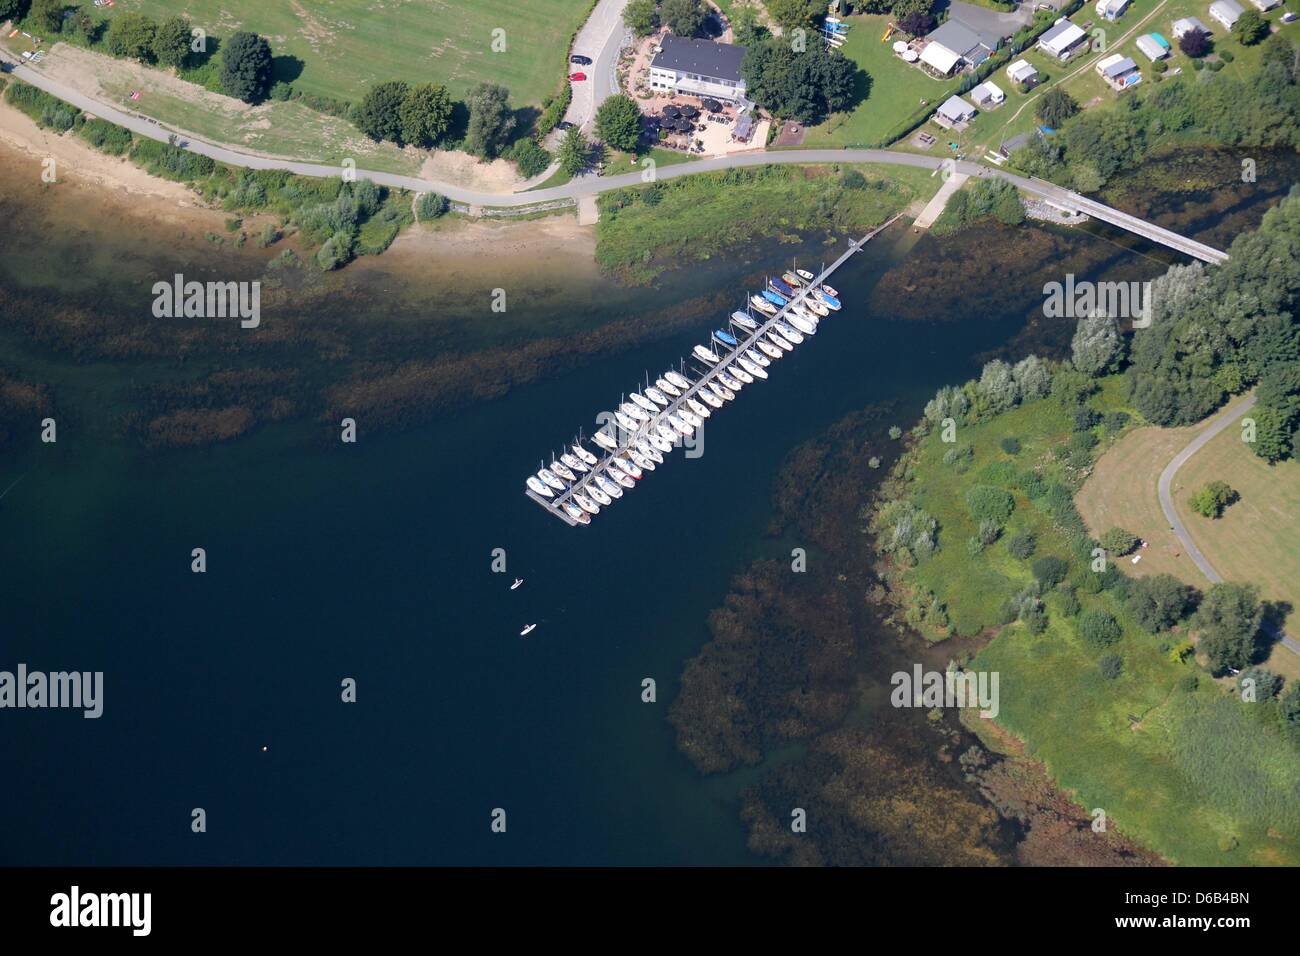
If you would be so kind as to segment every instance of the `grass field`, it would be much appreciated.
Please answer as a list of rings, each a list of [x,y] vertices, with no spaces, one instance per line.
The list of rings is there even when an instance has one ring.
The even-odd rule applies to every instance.
[[[181,13],[216,36],[228,36],[240,28],[257,32],[269,38],[275,54],[301,60],[301,74],[295,78],[287,62],[276,67],[302,91],[344,100],[356,101],[373,81],[395,79],[417,82],[442,82],[458,99],[477,82],[492,81],[508,87],[515,106],[537,105],[563,83],[570,37],[586,19],[593,0],[529,0],[525,4],[493,5],[474,0],[275,0],[221,0],[117,0],[110,17],[126,11],[140,11],[159,19]],[[493,29],[504,29],[505,50],[493,52]]]
[[[851,28],[841,51],[872,77],[869,95],[850,112],[832,115],[827,121],[809,130],[802,146],[816,148],[875,144],[919,107],[921,98],[938,105],[958,87],[959,79],[936,80],[915,67],[906,64],[892,53],[892,42],[880,42],[891,17],[884,15],[856,15],[845,19]]]
[[[974,657],[969,669],[999,672],[1001,682],[999,724],[1023,739],[1028,754],[1044,761],[1054,778],[1087,810],[1104,809],[1109,824],[1178,863],[1193,865],[1295,864],[1300,861],[1300,754],[1279,732],[1275,706],[1244,704],[1190,663],[1172,660],[1169,651],[1179,636],[1150,634],[1133,625],[1113,590],[1089,591],[1082,583],[1090,572],[1071,555],[1065,536],[1037,500],[1014,491],[1016,506],[1001,539],[972,557],[965,544],[977,529],[965,505],[966,490],[976,484],[996,483],[1009,462],[1017,470],[1038,469],[1048,481],[1066,477],[1055,450],[1070,434],[1069,415],[1052,399],[1027,404],[982,423],[958,427],[957,444],[970,446],[974,454],[967,466],[944,464],[945,446],[936,430],[922,440],[907,488],[909,498],[939,521],[939,550],[904,576],[908,585],[933,591],[945,603],[952,623],[968,633],[1000,624],[1002,602],[1031,582],[1031,561],[1012,559],[1004,539],[1027,530],[1039,539],[1034,558],[1047,554],[1069,560],[1083,610],[1105,610],[1121,622],[1122,637],[1103,652],[1121,656],[1124,670],[1115,680],[1102,677],[1097,664],[1103,651],[1088,645],[1078,633],[1079,618],[1066,613],[1057,592],[1046,596],[1047,629],[1035,636],[1020,621],[1006,626]],[[1100,411],[1124,408],[1122,381],[1113,376],[1089,402]],[[1021,442],[1018,454],[1005,453],[1000,443],[1011,436]]]
[[[1241,441],[1240,430],[1230,426],[1198,452],[1179,471],[1172,488],[1174,504],[1197,545],[1226,579],[1258,583],[1265,599],[1287,602],[1295,609],[1300,609],[1300,464],[1292,459],[1270,466]],[[1209,519],[1193,512],[1186,501],[1195,490],[1212,480],[1224,480],[1242,496],[1217,519]],[[1300,613],[1293,609],[1287,620],[1288,633],[1300,632]]]

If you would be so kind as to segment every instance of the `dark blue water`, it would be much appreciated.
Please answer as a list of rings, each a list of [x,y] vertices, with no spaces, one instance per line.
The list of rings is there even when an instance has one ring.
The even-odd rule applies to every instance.
[[[585,528],[568,528],[522,494],[524,477],[623,392],[674,363],[708,330],[658,341],[401,434],[361,434],[357,445],[321,441],[317,424],[269,427],[244,440],[199,451],[157,453],[65,426],[57,445],[25,448],[0,461],[0,488],[26,475],[0,506],[4,623],[0,668],[104,671],[104,717],[94,722],[72,712],[10,711],[0,715],[0,753],[10,784],[0,788],[0,814],[8,823],[1,863],[750,864],[736,796],[749,774],[701,778],[677,751],[666,716],[683,663],[707,640],[706,617],[737,570],[777,546],[762,537],[775,473],[786,453],[854,409],[895,400],[898,425],[907,426],[936,387],[976,373],[978,356],[1015,335],[1042,297],[1012,274],[996,277],[999,302],[973,295],[963,313],[910,322],[866,312],[863,305],[883,272],[906,255],[931,255],[936,286],[943,284],[944,246],[897,231],[882,236],[834,277],[847,307],[706,425],[702,457],[687,460],[680,451]],[[100,367],[81,370],[81,403],[94,404]],[[190,573],[191,549],[207,551],[208,573]],[[206,810],[207,833],[191,833],[191,810]],[[343,679],[357,680],[358,702],[340,701]],[[657,703],[640,700],[645,677],[657,681]],[[495,548],[507,552],[506,573],[490,570]],[[489,828],[495,808],[506,810],[506,833]]]

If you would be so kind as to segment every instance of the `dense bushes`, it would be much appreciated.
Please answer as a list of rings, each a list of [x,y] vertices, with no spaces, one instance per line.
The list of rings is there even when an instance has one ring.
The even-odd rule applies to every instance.
[[[1010,493],[1000,488],[988,485],[975,485],[966,493],[966,503],[971,514],[977,521],[990,520],[1003,524],[1011,516],[1015,506],[1014,499]]]
[[[127,152],[132,144],[132,134],[124,128],[97,118],[86,122],[79,128],[79,134],[92,146],[110,155],[121,155]]]

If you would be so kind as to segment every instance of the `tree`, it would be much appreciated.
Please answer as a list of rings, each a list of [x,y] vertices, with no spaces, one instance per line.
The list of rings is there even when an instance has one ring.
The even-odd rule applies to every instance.
[[[1279,699],[1279,717],[1284,730],[1290,733],[1293,737],[1300,738],[1300,680],[1292,680]]]
[[[437,218],[445,214],[449,207],[449,203],[446,197],[439,193],[422,193],[416,205],[417,217],[420,221],[429,221]]]
[[[1101,536],[1100,543],[1110,553],[1121,556],[1129,553],[1135,548],[1138,542],[1138,537],[1119,527],[1112,527]]]
[[[978,520],[992,520],[1002,524],[1009,518],[1015,508],[1013,495],[1003,489],[989,485],[974,485],[967,491],[966,500],[971,515]]]
[[[449,128],[454,105],[445,87],[438,84],[427,83],[413,86],[407,92],[398,109],[401,142],[430,149],[439,141]]]
[[[1256,586],[1225,582],[1211,585],[1192,622],[1193,628],[1200,633],[1199,650],[1205,654],[1215,675],[1232,668],[1245,668],[1255,657],[1258,631],[1263,618],[1263,609]]]
[[[403,142],[403,128],[401,110],[411,89],[404,81],[395,80],[375,84],[368,88],[362,99],[351,112],[351,120],[362,133],[377,141]]]
[[[630,0],[623,12],[623,22],[638,37],[645,37],[659,27],[659,14],[655,0]]]
[[[1195,604],[1197,592],[1170,574],[1164,573],[1150,577],[1138,578],[1132,582],[1125,604],[1128,611],[1138,625],[1149,632],[1156,633],[1166,630],[1183,620],[1192,610]]]
[[[1076,100],[1068,93],[1058,87],[1054,87],[1040,97],[1035,108],[1035,115],[1042,124],[1050,128],[1059,128],[1065,121],[1079,112],[1079,106]]]
[[[991,410],[996,413],[1009,409],[1019,402],[1019,389],[1013,376],[1012,367],[1002,360],[994,359],[984,365],[977,387],[979,395],[987,401]]]
[[[113,56],[128,57],[148,62],[153,58],[153,43],[157,27],[152,19],[142,14],[134,12],[123,12],[113,20],[108,29],[105,40],[106,47]]]
[[[1208,483],[1200,489],[1189,499],[1189,503],[1193,510],[1206,517],[1214,519],[1219,518],[1226,507],[1238,500],[1239,494],[1225,482],[1218,480]]]
[[[11,19],[16,21],[23,18],[29,8],[29,0],[0,0],[0,22]]]
[[[516,141],[504,155],[516,163],[519,173],[526,178],[531,178],[545,171],[551,163],[551,154],[534,140],[530,138],[525,137]]]
[[[674,34],[681,37],[693,37],[701,32],[708,15],[700,0],[663,0],[660,7],[661,22]]]
[[[1031,401],[1046,397],[1050,390],[1052,378],[1051,372],[1044,361],[1036,355],[1030,355],[1018,362],[1013,368],[1012,373],[1020,392],[1022,401]]]
[[[1248,690],[1253,691],[1255,702],[1262,702],[1273,698],[1282,687],[1283,681],[1281,676],[1264,667],[1250,667],[1243,671],[1238,678],[1238,686],[1244,692]]]
[[[642,118],[640,110],[635,101],[629,96],[621,94],[607,98],[598,109],[596,115],[596,127],[598,134],[604,142],[613,148],[627,152],[635,152],[639,144],[642,130]]]
[[[830,113],[847,109],[855,97],[857,67],[837,51],[830,52],[818,42],[803,52],[796,52],[788,42],[773,39],[748,48],[741,68],[750,97],[779,117],[798,120],[806,125],[814,125]]]
[[[1232,27],[1232,33],[1242,45],[1250,46],[1259,42],[1269,34],[1269,26],[1267,22],[1257,11],[1247,10],[1239,16]]]
[[[508,90],[499,84],[480,83],[468,92],[467,101],[470,115],[466,137],[467,150],[483,158],[494,158],[504,145],[516,123],[508,104]]]
[[[267,40],[255,33],[239,30],[222,45],[222,56],[223,60],[220,81],[223,92],[249,103],[257,102],[264,98],[269,87],[272,73],[272,50]]]
[[[162,65],[181,67],[189,57],[192,29],[190,21],[182,16],[168,17],[159,24],[153,40],[152,48],[154,56]]]
[[[1255,455],[1271,463],[1284,459],[1292,453],[1292,429],[1286,416],[1275,408],[1265,405],[1257,405],[1251,414],[1256,426],[1255,439],[1251,447]]]
[[[1113,370],[1122,357],[1122,342],[1115,319],[1104,315],[1091,315],[1078,320],[1071,345],[1073,363],[1076,369],[1089,375],[1097,376]]]
[[[1114,617],[1106,611],[1098,609],[1091,609],[1084,612],[1079,618],[1079,633],[1086,643],[1095,648],[1107,647],[1119,640],[1122,632],[1120,626]]]
[[[1031,566],[1033,575],[1040,583],[1044,591],[1053,587],[1065,579],[1069,569],[1068,563],[1063,559],[1050,555],[1046,555],[1035,560]]]
[[[899,22],[900,28],[906,33],[914,37],[925,35],[933,29],[934,19],[929,13],[925,13],[913,11],[906,14]]]
[[[1205,56],[1210,50],[1211,46],[1210,38],[1208,33],[1198,28],[1195,28],[1186,32],[1179,38],[1178,43],[1181,52],[1185,55],[1194,59]]]
[[[735,6],[730,20],[734,41],[737,45],[747,47],[758,44],[766,38],[768,32],[759,22],[757,10],[754,6],[748,5]]]
[[[590,145],[586,138],[578,127],[574,126],[567,131],[561,143],[558,154],[561,169],[570,176],[576,175],[586,168],[589,162]]]
[[[33,0],[30,11],[30,16],[44,32],[60,32],[63,24],[64,0]]]
[[[816,13],[823,8],[823,4],[802,0],[766,0],[765,6],[772,20],[786,30],[812,27]]]

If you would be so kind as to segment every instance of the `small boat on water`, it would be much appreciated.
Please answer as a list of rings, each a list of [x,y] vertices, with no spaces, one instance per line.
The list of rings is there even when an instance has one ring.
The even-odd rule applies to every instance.
[[[712,333],[714,340],[727,347],[734,348],[739,344],[737,339],[732,335],[724,330],[718,329]]]
[[[642,470],[635,462],[631,460],[624,454],[615,458],[614,462],[620,470],[634,479],[639,481],[642,476]]]
[[[666,420],[671,427],[684,437],[690,437],[693,433],[693,429],[681,419],[674,415],[670,414],[666,416]]]
[[[667,455],[672,452],[673,442],[662,437],[658,430],[647,433],[647,441],[663,455]]]
[[[592,440],[606,450],[611,452],[617,450],[617,443],[603,431],[598,431],[592,436]]]
[[[529,476],[526,480],[527,487],[535,493],[548,497],[553,497],[554,491],[545,484],[538,478],[534,476]]]
[[[735,399],[735,394],[729,389],[723,385],[717,382],[708,382],[708,389],[718,398],[725,401],[731,401]]]
[[[841,304],[838,298],[823,291],[819,290],[814,293],[817,299],[825,306],[832,311],[839,311],[841,308]]]
[[[594,466],[598,464],[598,459],[579,444],[575,443],[572,447],[575,454],[584,462],[589,466]]]
[[[727,368],[727,374],[746,385],[754,383],[754,378],[736,362]]]
[[[819,290],[833,297],[838,298],[840,295],[838,291],[827,283],[822,283]]]
[[[569,502],[565,502],[562,506],[570,518],[579,523],[585,525],[590,523],[590,516],[576,505]]]
[[[783,307],[788,304],[788,300],[779,294],[774,292],[769,289],[765,289],[762,293],[763,297],[770,303],[778,307]]]
[[[665,423],[656,426],[655,434],[663,441],[671,447],[675,446],[679,440],[679,435],[670,427]]]
[[[596,503],[602,506],[608,506],[612,504],[612,499],[595,482],[591,482],[586,486],[586,491]]]
[[[599,506],[582,494],[575,492],[572,499],[577,503],[579,507],[590,515],[598,515],[600,510]]]
[[[706,388],[697,391],[699,398],[714,409],[720,409],[723,404],[721,400]]]
[[[752,362],[760,367],[765,368],[770,365],[770,359],[752,347],[745,350],[745,356]]]
[[[665,373],[665,378],[679,389],[684,391],[690,388],[693,383],[683,375],[675,371],[670,371]]]
[[[737,360],[740,367],[751,376],[755,378],[764,379],[768,379],[768,373],[745,357],[742,357]]]
[[[606,466],[610,478],[623,488],[628,489],[635,487],[635,481],[617,465],[612,462]]]
[[[792,297],[796,294],[796,289],[791,285],[780,279],[768,279],[768,288],[778,294],[788,299]]]
[[[629,449],[626,456],[630,458],[634,465],[644,472],[655,471],[655,464],[650,460],[635,450]]]
[[[650,386],[645,389],[645,394],[657,405],[666,407],[670,402],[664,393],[654,386]]]
[[[684,409],[679,409],[676,414],[688,425],[693,429],[700,428],[704,422],[691,411]]]
[[[802,344],[803,340],[802,334],[784,322],[777,322],[775,326],[782,336],[795,345]]]
[[[751,304],[762,312],[768,315],[775,315],[778,310],[776,306],[762,297],[754,294],[750,299]]]
[[[782,278],[790,287],[797,288],[804,284],[802,277],[796,275],[795,273],[787,271],[782,274]]]
[[[791,325],[805,335],[816,335],[816,326],[805,318],[798,315],[791,314],[789,317]]]
[[[646,411],[634,403],[624,402],[619,406],[619,410],[635,421],[642,422],[650,420],[650,416]]]
[[[550,466],[550,470],[564,480],[570,482],[576,481],[576,475],[564,465],[554,460]]]
[[[703,420],[711,417],[711,410],[704,404],[693,398],[687,400],[687,404],[694,413]]]
[[[622,496],[622,491],[618,486],[602,475],[597,475],[594,479],[597,488],[613,500]]]
[[[792,351],[795,346],[773,329],[769,329],[767,333],[769,340],[783,351]]]
[[[589,469],[587,464],[572,454],[565,453],[560,456],[560,460],[569,468],[575,472],[587,472]]]
[[[538,477],[553,489],[561,491],[565,490],[565,485],[557,476],[547,469],[543,468],[537,473]]]
[[[643,439],[637,443],[635,447],[642,457],[647,459],[657,465],[664,463],[664,457],[647,439]]]
[[[783,355],[783,351],[775,345],[760,339],[757,344],[762,353],[770,360],[780,359]]]
[[[701,345],[696,345],[693,349],[693,354],[702,361],[712,365],[720,361],[720,357],[712,351]]]
[[[514,590],[521,586],[524,583],[522,578],[518,578],[520,579],[515,579],[514,583],[511,585],[510,590]]]
[[[757,328],[758,324],[754,319],[744,312],[734,311],[731,315],[731,320],[741,327],[749,330],[753,330]]]
[[[814,278],[814,274],[804,269],[796,269],[795,271],[799,277],[805,280],[811,280]]]
[[[719,373],[716,380],[719,385],[734,392],[738,392],[743,389],[743,384],[725,373]]]
[[[626,431],[634,433],[639,430],[640,424],[619,410],[615,414],[615,418],[618,424]],[[610,448],[611,452],[617,448]]]
[[[645,410],[652,414],[657,414],[658,410],[658,406],[650,399],[639,393],[632,393],[631,396],[632,401]]]
[[[662,391],[664,394],[675,397],[679,397],[681,393],[679,389],[664,377],[659,377],[655,383],[655,387]]]
[[[829,311],[825,305],[814,295],[808,295],[803,299],[801,304],[814,314],[820,318],[829,316]]]
[[[532,632],[537,626],[536,624],[529,624],[522,629],[519,636],[525,636]]]

